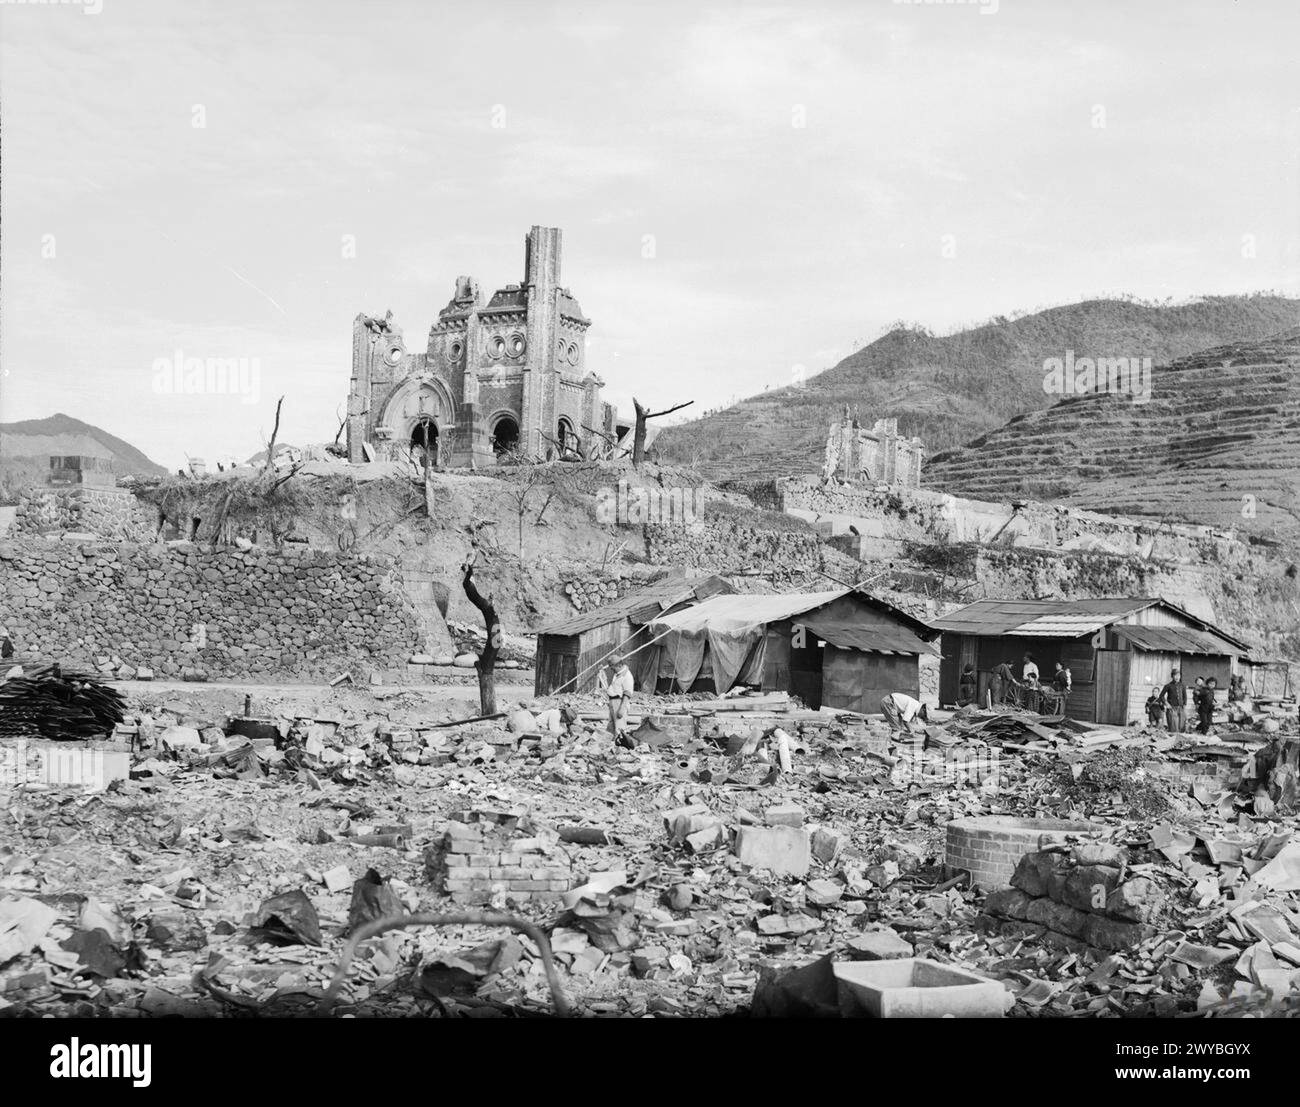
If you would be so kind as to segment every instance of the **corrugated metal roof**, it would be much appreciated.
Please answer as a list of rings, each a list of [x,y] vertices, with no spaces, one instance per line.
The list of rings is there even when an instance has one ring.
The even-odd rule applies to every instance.
[[[911,654],[928,653],[938,655],[940,651],[935,644],[925,642],[909,629],[901,626],[859,625],[848,625],[810,621],[802,624],[811,633],[837,647],[865,652],[877,652]]]
[[[654,583],[611,602],[542,628],[537,633],[541,635],[571,636],[640,614],[646,615],[645,621],[680,603],[697,598],[703,598],[733,591],[732,587],[722,578],[713,573],[690,577],[675,576]],[[647,607],[655,610],[646,613]]]
[[[1238,648],[1211,632],[1182,627],[1150,626],[1121,626],[1115,628],[1115,633],[1124,638],[1139,650],[1159,652],[1218,655],[1234,655],[1240,652]]]
[[[1125,616],[1162,601],[1151,598],[1116,598],[1112,599],[1046,600],[980,600],[933,621],[934,627],[949,632],[987,636],[1019,635],[1061,637],[1076,637],[1088,634]]]

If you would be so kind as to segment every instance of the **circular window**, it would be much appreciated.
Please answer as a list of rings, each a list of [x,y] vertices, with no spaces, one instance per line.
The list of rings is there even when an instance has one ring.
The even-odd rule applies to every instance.
[[[570,363],[576,365],[579,360],[579,346],[575,343],[571,343],[568,348],[567,354],[567,358]]]
[[[516,333],[510,337],[508,345],[511,357],[520,357],[524,352],[526,348],[526,340],[524,336]]]
[[[391,347],[386,356],[386,360],[392,365],[396,365],[400,361],[403,354],[403,350],[399,345]]]
[[[501,337],[497,336],[492,341],[490,346],[492,357],[499,358],[504,356],[506,348],[505,340]]]
[[[450,359],[454,362],[458,362],[462,356],[463,350],[463,344],[458,341],[452,343],[450,349]]]

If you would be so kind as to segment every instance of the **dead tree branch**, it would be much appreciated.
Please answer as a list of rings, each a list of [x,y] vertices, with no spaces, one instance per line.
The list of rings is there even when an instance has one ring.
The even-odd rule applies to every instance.
[[[267,471],[272,467],[274,456],[276,439],[277,439],[280,422],[281,412],[284,396],[282,395],[277,402],[274,422],[272,434],[267,449],[267,454],[263,468],[263,472]]]

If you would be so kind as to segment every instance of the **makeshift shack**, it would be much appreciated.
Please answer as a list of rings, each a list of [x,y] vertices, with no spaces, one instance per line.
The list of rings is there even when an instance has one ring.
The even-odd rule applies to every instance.
[[[825,706],[868,713],[878,712],[881,697],[896,690],[919,697],[919,654],[939,652],[932,641],[937,634],[929,625],[883,600],[855,590],[798,594],[719,596],[653,620],[646,626],[656,645],[658,691],[726,691],[739,683],[766,691],[786,690],[812,708]]]
[[[673,575],[631,592],[610,603],[542,628],[538,633],[534,694],[539,696],[565,692],[588,692],[595,689],[599,669],[609,655],[620,650],[630,654],[627,660],[639,690],[654,682],[656,659],[641,647],[651,638],[644,630],[647,620],[707,598],[734,591],[728,581],[716,575],[681,576]]]
[[[1057,660],[1072,671],[1072,690],[1065,707],[1067,717],[1117,726],[1145,719],[1145,700],[1168,681],[1175,667],[1190,687],[1197,676],[1218,678],[1218,700],[1225,701],[1229,680],[1247,646],[1225,631],[1160,598],[1105,598],[1068,600],[980,600],[933,621],[943,633],[940,673],[940,703],[957,703],[959,674],[969,663],[978,674],[978,702],[984,703],[994,667],[1006,660],[1019,681],[1025,654],[1033,656],[1043,685],[1050,685]]]

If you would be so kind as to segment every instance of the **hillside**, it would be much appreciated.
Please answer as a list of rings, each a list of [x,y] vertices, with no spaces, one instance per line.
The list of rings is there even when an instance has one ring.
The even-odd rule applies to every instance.
[[[1068,398],[1043,411],[1023,415],[966,445],[935,456],[925,469],[925,486],[979,499],[1037,498],[1113,513],[1185,519],[1285,541],[1300,540],[1300,331],[1299,327],[1268,341],[1218,346],[1153,369],[1151,401],[1136,405],[1126,397],[1096,394]]]
[[[1008,418],[1050,406],[1055,398],[1043,392],[1044,360],[1073,351],[1076,357],[1150,357],[1156,365],[1224,343],[1256,341],[1300,324],[1300,300],[1258,294],[1248,297],[1211,297],[1180,305],[1157,305],[1125,300],[1095,300],[1051,309],[1012,320],[1001,317],[979,327],[942,337],[917,329],[899,327],[798,387],[788,387],[753,396],[718,414],[664,430],[655,445],[665,462],[697,466],[702,476],[715,481],[738,477],[761,479],[818,471],[829,426],[849,404],[867,426],[879,417],[898,417],[901,433],[920,436],[931,455],[1002,426]]]
[[[166,471],[132,445],[102,429],[60,413],[43,419],[0,424],[0,502],[11,502],[17,488],[27,483],[43,481],[49,469],[48,457],[58,455],[81,455],[103,457],[113,460],[119,474],[158,475]]]

